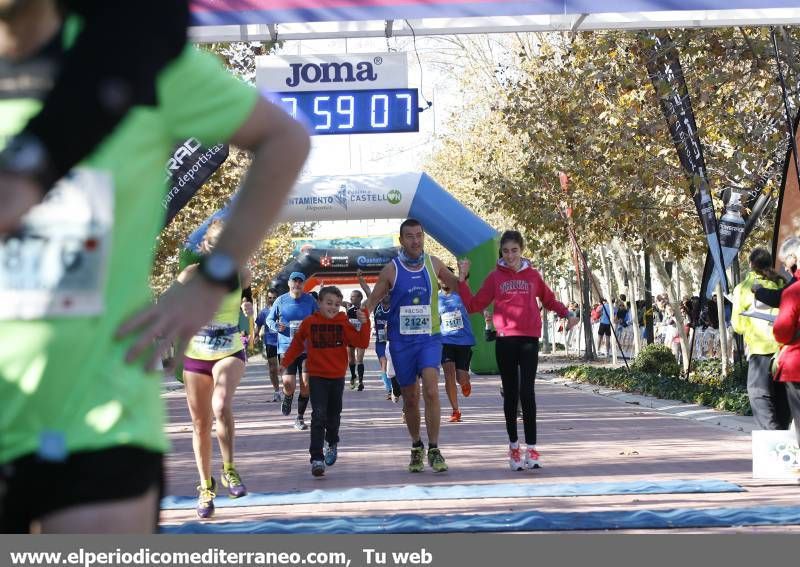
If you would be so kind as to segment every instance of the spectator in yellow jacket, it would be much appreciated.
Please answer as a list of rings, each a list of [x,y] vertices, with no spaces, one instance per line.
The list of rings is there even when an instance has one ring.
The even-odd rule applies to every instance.
[[[772,269],[773,262],[770,252],[762,248],[754,248],[749,257],[751,272],[733,291],[733,307],[731,321],[734,331],[742,335],[748,351],[748,368],[747,389],[753,415],[757,428],[764,430],[786,429],[791,419],[784,384],[774,381],[771,372],[771,362],[780,345],[774,340],[771,322],[764,319],[743,315],[744,312],[775,316],[778,310],[770,307],[755,299],[753,290],[762,287],[768,289],[781,289],[785,284],[785,280]]]

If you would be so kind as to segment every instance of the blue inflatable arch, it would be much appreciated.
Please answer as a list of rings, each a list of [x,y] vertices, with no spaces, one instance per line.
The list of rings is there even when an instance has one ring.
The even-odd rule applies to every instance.
[[[402,173],[389,175],[322,176],[306,178],[297,184],[287,199],[279,219],[280,222],[307,222],[312,221],[416,218],[422,223],[426,233],[435,239],[457,257],[468,257],[471,262],[470,284],[474,291],[494,267],[497,257],[497,231],[461,203],[425,173]],[[475,332],[477,344],[473,357],[472,370],[478,373],[495,373],[497,369],[493,350],[483,342],[483,333]],[[210,217],[189,236],[186,247],[195,250],[209,224],[213,219],[226,218],[230,204]],[[475,314],[472,318],[473,329],[479,331],[484,325],[482,314]],[[337,271],[349,270],[353,275],[360,266],[355,263],[351,266],[339,266]]]

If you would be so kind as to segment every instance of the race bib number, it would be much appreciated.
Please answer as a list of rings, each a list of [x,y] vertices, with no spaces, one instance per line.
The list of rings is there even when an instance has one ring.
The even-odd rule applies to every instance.
[[[104,310],[104,294],[111,243],[113,220],[113,185],[109,174],[87,169],[76,169],[63,179],[48,193],[43,202],[35,206],[23,217],[20,230],[0,240],[0,320],[26,320],[59,317],[83,317],[100,315]]]
[[[441,318],[442,330],[446,332],[455,332],[464,328],[464,323],[460,311],[442,313]]]
[[[431,334],[432,327],[431,320],[431,310],[430,305],[418,305],[414,306],[401,306],[399,311],[400,321],[400,335],[410,335]]]
[[[289,337],[292,338],[294,337],[302,322],[301,320],[295,320],[289,322]]]
[[[381,327],[383,328],[376,328],[376,342],[386,342],[387,338],[386,327]]]
[[[361,327],[361,321],[357,319],[349,319],[349,321],[356,331],[360,331]]]
[[[238,333],[218,336],[197,335],[192,338],[192,350],[200,356],[217,358],[225,356],[241,350],[242,345],[240,340],[238,346],[234,340]]]

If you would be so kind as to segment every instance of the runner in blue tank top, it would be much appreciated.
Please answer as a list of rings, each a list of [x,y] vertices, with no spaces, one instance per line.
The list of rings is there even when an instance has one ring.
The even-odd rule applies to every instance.
[[[429,464],[434,472],[447,471],[447,464],[438,447],[438,437],[440,426],[440,409],[438,387],[438,369],[441,358],[441,339],[438,316],[438,277],[452,289],[457,289],[458,279],[437,258],[424,253],[424,229],[417,219],[407,219],[400,226],[400,249],[398,257],[384,267],[365,308],[371,312],[388,293],[391,301],[388,329],[389,349],[402,393],[406,423],[412,442],[410,472],[423,472],[425,451],[420,436],[420,420],[418,376],[422,376],[429,447],[427,454]]]
[[[468,313],[458,293],[447,286],[445,282],[440,280],[440,286],[438,312],[441,321],[442,347],[442,354],[441,363],[445,378],[445,388],[452,410],[449,422],[461,422],[461,416],[457,396],[457,384],[461,386],[462,394],[466,397],[470,396],[471,390],[469,367],[475,342]]]

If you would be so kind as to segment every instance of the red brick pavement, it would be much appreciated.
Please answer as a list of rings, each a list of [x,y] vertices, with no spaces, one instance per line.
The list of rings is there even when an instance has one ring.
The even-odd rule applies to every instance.
[[[368,357],[365,392],[345,390],[339,459],[323,478],[312,478],[308,458],[308,432],[297,432],[292,426],[296,402],[291,417],[281,416],[279,404],[268,402],[272,395],[263,360],[252,360],[235,398],[237,467],[249,489],[255,492],[283,492],[370,487],[522,482],[537,483],[580,483],[643,480],[708,479],[726,480],[743,486],[748,492],[718,494],[612,496],[376,502],[232,508],[218,508],[213,521],[237,521],[317,515],[382,515],[407,512],[444,514],[489,513],[530,510],[565,511],[660,509],[683,507],[708,508],[726,506],[800,505],[800,487],[751,479],[750,435],[539,380],[537,387],[539,447],[543,460],[542,470],[514,472],[507,467],[507,443],[497,376],[473,376],[472,396],[460,399],[463,423],[443,423],[439,443],[451,469],[446,473],[407,473],[410,441],[400,415],[400,405],[385,400],[376,360]],[[197,477],[191,446],[190,422],[182,389],[175,383],[167,383],[166,397],[173,449],[167,459],[167,495],[194,495]],[[193,510],[163,510],[161,522],[171,524],[197,520]],[[738,528],[734,531],[800,531],[799,527]],[[451,411],[442,385],[440,395],[445,420]],[[222,467],[215,440],[213,471]],[[539,369],[553,367],[544,356]],[[718,529],[685,531],[732,531]],[[310,421],[310,406],[305,416]]]

